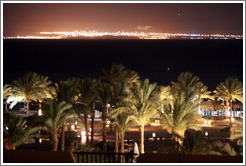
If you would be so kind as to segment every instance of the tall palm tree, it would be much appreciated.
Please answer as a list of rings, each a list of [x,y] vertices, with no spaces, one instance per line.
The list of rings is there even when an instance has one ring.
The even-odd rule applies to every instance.
[[[121,137],[120,149],[120,153],[124,153],[124,139],[126,130],[133,126],[134,124],[135,123],[131,120],[130,119],[129,113],[125,112],[118,113],[117,109],[111,111],[110,116],[114,121],[113,121],[116,126],[117,130],[118,128],[117,132],[119,132]],[[121,161],[123,164],[124,160],[123,155],[121,158]]]
[[[200,85],[201,87],[201,82],[199,78],[198,77],[193,75],[192,73],[188,72],[183,72],[185,73],[181,73],[178,78],[177,82],[171,82],[172,86],[172,89],[173,91],[178,93],[179,92],[187,89],[188,88],[192,90],[197,90]]]
[[[126,75],[125,75],[127,82],[127,83],[132,84],[137,82],[140,78],[141,77],[139,77],[137,72],[132,70],[126,70]]]
[[[3,116],[4,116],[3,121],[3,137],[8,147],[6,148],[14,149],[24,143],[30,139],[34,138],[37,134],[40,128],[38,127],[33,127],[27,126],[27,121],[21,117],[19,116],[12,115],[7,113],[4,113]]]
[[[171,88],[173,92],[178,94],[179,93],[186,90],[187,89],[191,89],[189,90],[196,91],[198,95],[194,96],[194,100],[199,100],[198,113],[200,113],[200,109],[201,105],[204,100],[205,99],[209,99],[213,100],[213,98],[210,94],[212,93],[209,91],[208,92],[208,87],[203,84],[200,80],[199,77],[195,76],[192,73],[186,72],[179,74],[178,81],[176,82],[171,82],[172,86],[172,88]]]
[[[92,130],[91,132],[91,136],[92,142],[93,142],[94,128],[93,126],[95,113],[95,108],[93,108],[94,103],[96,96],[94,92],[93,93],[93,88],[94,88],[97,82],[96,81],[89,78],[87,79],[81,80],[79,85],[78,88],[80,94],[77,101],[76,102],[75,109],[76,107],[76,112],[79,114],[83,113],[84,115],[85,129],[86,133],[87,143],[89,143],[89,139],[88,120],[88,115],[91,115],[92,125],[93,132]]]
[[[113,64],[110,70],[104,69],[102,71],[104,75],[104,77],[111,85],[122,81],[123,80],[127,80],[128,83],[131,84],[139,80],[139,78],[138,73],[132,70],[127,70],[124,68],[126,67],[121,64]]]
[[[198,97],[196,97],[199,102],[199,104],[198,113],[201,114],[201,110],[200,112],[202,102],[205,101],[202,99],[207,99],[214,100],[213,96],[212,96],[210,91],[208,91],[208,87],[206,86],[201,82],[200,83],[197,88],[198,91],[197,96]]]
[[[66,101],[67,103],[71,104],[75,103],[75,99],[76,101],[78,94],[79,96],[79,89],[78,91],[79,81],[81,80],[73,78],[75,79],[69,79],[65,81],[60,81],[56,83],[55,84],[55,95],[56,93],[55,99],[58,101]]]
[[[103,69],[102,71],[104,75],[104,78],[108,81],[109,81],[110,84],[115,84],[113,83],[119,82],[124,78],[125,78],[126,73],[125,68],[122,64],[114,64],[112,65],[110,70],[106,69]]]
[[[107,84],[103,83],[99,83],[95,89],[94,90],[95,93],[97,98],[100,102],[103,108],[102,115],[103,131],[103,151],[106,152],[107,150],[107,139],[106,141],[107,133],[106,126],[107,110],[107,105],[109,104],[110,100],[110,86]]]
[[[117,108],[122,107],[125,99],[128,96],[126,92],[127,83],[126,80],[121,81],[123,82],[116,83],[110,86],[110,104],[112,104],[113,110],[110,111],[117,110]],[[118,127],[117,126],[115,122],[115,153],[118,153],[119,131]],[[111,117],[111,115],[109,116],[113,122],[115,121],[114,117]]]
[[[11,108],[17,104],[19,102],[26,102],[27,104],[27,116],[29,116],[29,105],[30,101],[41,101],[46,98],[50,98],[52,96],[50,95],[51,89],[51,81],[48,81],[48,77],[44,76],[40,76],[35,73],[28,72],[30,73],[26,73],[23,77],[18,78],[18,79],[13,81],[13,86],[11,90],[11,94],[12,93],[8,98],[7,102],[12,102],[10,106],[10,108]]]
[[[9,84],[5,84],[3,87],[3,99],[7,99],[10,95],[12,95],[11,89],[12,91],[12,86]]]
[[[57,83],[55,83],[55,99],[57,102],[61,102],[64,101],[68,104],[74,105],[76,99],[79,94],[78,86],[79,84],[80,79],[74,78],[72,78],[65,81],[60,81]],[[61,150],[64,151],[65,147],[65,123],[61,128]]]
[[[191,128],[196,129],[200,129],[200,125],[196,122],[197,117],[196,111],[199,105],[199,101],[197,100],[193,100],[194,98],[197,94],[197,92],[187,88],[188,89],[181,91],[183,92],[178,94],[173,94],[173,101],[170,103],[164,105],[164,113],[160,111],[160,119],[164,129],[166,129],[168,133],[172,134],[172,135],[175,140],[176,141],[180,142],[182,137],[183,139],[184,137],[184,133],[187,129]]]
[[[127,89],[129,96],[126,100],[127,105],[126,107],[122,107],[121,110],[126,110],[130,112],[129,118],[138,124],[139,128],[140,136],[140,153],[143,154],[144,152],[144,129],[145,125],[149,123],[151,118],[155,115],[157,110],[160,106],[159,102],[160,100],[160,92],[156,85],[156,83],[152,84],[150,84],[148,78],[143,81],[141,80],[137,82],[131,86]]]
[[[77,114],[72,110],[72,106],[71,104],[67,104],[65,101],[59,102],[57,102],[53,100],[48,100],[48,104],[43,104],[42,106],[43,110],[43,114],[42,118],[44,127],[43,125],[42,131],[43,130],[49,132],[50,136],[51,144],[51,150],[53,151],[57,151],[58,143],[58,135],[57,137],[58,131],[64,124],[65,123],[71,119],[77,118]]]
[[[243,103],[243,87],[241,82],[236,78],[229,78],[225,80],[226,81],[219,84],[214,92],[215,93],[215,97],[219,98],[223,97],[224,101],[225,100],[227,108],[227,113],[230,109],[230,125],[232,125],[232,102],[236,100],[237,100]]]

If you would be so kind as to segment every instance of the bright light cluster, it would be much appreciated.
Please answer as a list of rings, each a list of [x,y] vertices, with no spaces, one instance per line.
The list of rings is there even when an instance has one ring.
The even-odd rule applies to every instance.
[[[166,33],[146,32],[123,32],[119,31],[115,32],[108,32],[88,31],[76,31],[78,30],[71,32],[41,32],[40,31],[39,36],[26,36],[8,37],[4,37],[4,39],[63,39],[84,38],[94,38],[99,37],[104,38],[102,37],[112,38],[116,37],[121,38],[125,37],[143,39],[241,39],[244,37],[241,35],[231,35],[211,34],[188,34],[176,33],[178,34]]]

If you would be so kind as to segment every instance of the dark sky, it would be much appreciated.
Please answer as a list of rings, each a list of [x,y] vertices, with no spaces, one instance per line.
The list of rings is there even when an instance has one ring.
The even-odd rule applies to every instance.
[[[243,4],[171,4],[52,4],[3,4],[3,18],[4,36],[12,36],[30,34],[42,31],[63,31],[86,30],[111,31],[133,31],[137,30],[137,26],[152,26],[151,31],[159,32],[180,33],[210,33],[233,34],[243,34]]]

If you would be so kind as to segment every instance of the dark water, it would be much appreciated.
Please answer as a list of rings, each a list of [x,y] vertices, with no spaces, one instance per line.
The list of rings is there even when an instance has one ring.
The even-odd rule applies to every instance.
[[[180,73],[185,71],[189,71],[200,77],[203,82],[209,86],[211,90],[220,82],[230,76],[237,77],[241,80],[243,79],[243,40],[4,40],[4,69],[3,71],[4,83],[8,83],[27,72],[32,71],[49,76],[51,80],[56,81],[60,79],[65,79],[69,77],[88,77],[97,78],[102,75],[101,68],[110,68],[112,63],[120,63],[131,69],[136,70],[142,78],[149,78],[151,82],[157,82],[160,84],[166,85],[175,80]]]

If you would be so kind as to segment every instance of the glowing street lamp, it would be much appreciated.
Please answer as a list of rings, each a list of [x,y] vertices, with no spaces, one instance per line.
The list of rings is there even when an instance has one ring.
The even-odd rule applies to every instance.
[[[75,129],[75,125],[71,125],[71,129],[74,130]]]
[[[107,110],[107,114],[108,113],[108,109],[110,106],[110,104],[107,104],[106,106]]]
[[[86,144],[86,132],[85,131],[81,131],[81,141],[82,145]]]
[[[227,116],[230,117],[230,110],[229,112],[230,108],[229,106],[229,109],[227,113]]]
[[[81,131],[81,135],[82,137],[86,135],[86,132],[85,131]]]
[[[38,111],[38,116],[42,116],[42,110],[40,108]]]
[[[110,123],[110,120],[107,120],[106,123],[106,127],[109,127]]]

